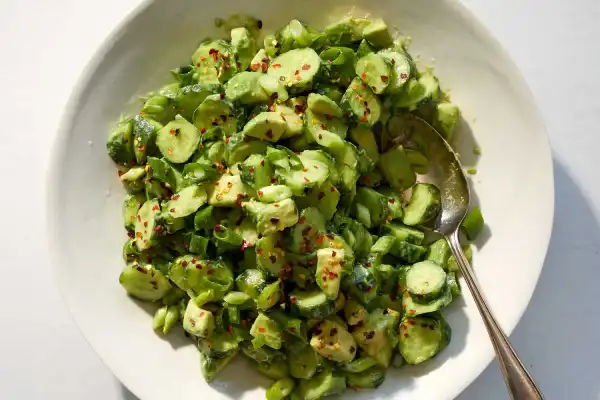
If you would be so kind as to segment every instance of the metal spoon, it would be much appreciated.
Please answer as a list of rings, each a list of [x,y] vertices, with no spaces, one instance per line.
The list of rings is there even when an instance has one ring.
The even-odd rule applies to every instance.
[[[464,254],[459,242],[459,229],[469,209],[470,195],[468,182],[456,154],[450,146],[436,130],[422,119],[411,114],[405,114],[401,125],[404,132],[398,132],[399,136],[416,140],[426,144],[425,153],[430,162],[428,173],[419,179],[433,184],[437,186],[441,193],[441,211],[434,225],[434,229],[445,237],[472,294],[492,342],[510,395],[513,400],[543,399],[543,395],[520,360],[505,334],[493,316],[483,296],[475,275]]]

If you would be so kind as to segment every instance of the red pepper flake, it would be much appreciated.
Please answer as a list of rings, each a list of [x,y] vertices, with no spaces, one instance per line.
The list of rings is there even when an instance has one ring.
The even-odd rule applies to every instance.
[[[366,89],[367,87],[366,83],[363,82],[362,85],[362,87]]]
[[[318,200],[320,200],[325,197],[325,193],[323,192],[319,192],[318,196]]]
[[[146,150],[146,146],[142,144],[140,145],[138,146],[140,147],[138,147],[140,151],[144,151]]]
[[[368,287],[367,292],[371,292],[372,291],[372,287]]]
[[[402,324],[400,327],[401,330],[407,330],[408,329],[406,325]]]
[[[388,200],[390,204],[394,204],[395,203],[395,199],[390,199]]]
[[[209,52],[209,56],[210,54],[215,62],[216,62],[218,58],[219,52],[219,50],[215,49],[210,49]]]
[[[361,75],[362,80],[363,79],[366,79],[367,77],[366,73],[363,72]]]
[[[202,127],[200,132],[202,133],[200,134],[204,134],[205,133],[207,129],[204,127]]]
[[[188,262],[187,261],[183,261],[182,264],[182,265],[185,269],[188,265]]]
[[[258,196],[261,197],[263,196],[263,192],[259,190],[257,193]]]
[[[327,128],[325,124],[321,123],[321,125],[320,126],[322,130],[327,130]]]
[[[294,75],[299,75],[300,71],[298,70],[297,69],[294,73]]]
[[[127,234],[128,237],[132,238],[134,237],[134,233],[130,231],[128,231]]]
[[[311,67],[312,66],[308,64],[304,64],[302,67],[302,70],[306,70],[305,71],[310,69]]]
[[[389,77],[384,75],[380,77],[383,82],[388,82],[389,78]]]
[[[213,274],[213,270],[211,269],[210,268],[207,272],[207,275],[212,275]]]
[[[322,139],[324,137],[322,136],[324,135],[320,134],[318,135],[319,139]]]
[[[335,336],[337,334],[337,330],[336,328],[332,328],[330,331],[330,336]]]
[[[144,223],[144,227],[147,227],[148,226],[148,222],[146,220]]]
[[[309,182],[311,181],[306,177],[303,177],[304,181],[308,183]]]
[[[221,93],[220,96],[220,98],[221,100],[225,98],[225,93]]]
[[[248,321],[246,320],[240,320],[240,324],[245,325],[247,325]]]
[[[334,251],[332,251],[332,257],[336,257],[337,253]]]
[[[415,326],[416,324],[416,322],[412,320],[407,321],[408,324],[412,326]]]
[[[223,230],[220,224],[218,224],[214,226],[213,230],[217,232],[221,232]]]
[[[245,251],[245,249],[252,247],[253,247],[253,244],[245,240],[243,240],[242,245],[240,249],[241,252]]]
[[[272,254],[269,258],[269,259],[273,265],[274,264],[275,264],[277,260],[277,257],[273,255]]]
[[[205,314],[204,310],[203,312],[202,310],[199,315],[201,317],[203,317]]]
[[[371,178],[368,176],[364,176],[362,180],[364,184],[369,185],[371,184]]]
[[[136,269],[138,272],[145,274],[147,274],[147,271],[140,266],[137,266]]]
[[[272,67],[273,69],[277,69],[281,67],[281,64],[277,63],[279,64],[273,64]]]
[[[227,137],[225,140],[226,144],[228,144],[230,140],[230,137]]]
[[[270,96],[271,100],[276,100],[278,97],[278,93],[275,92]]]
[[[330,279],[334,279],[338,277],[338,274],[334,272],[329,272],[329,274],[328,274]]]
[[[300,217],[298,221],[299,224],[304,224],[304,223],[306,219],[305,217]]]
[[[272,177],[271,179],[271,183],[276,183],[277,182],[277,178],[276,177]]]
[[[307,168],[303,168],[303,172],[308,172],[308,169]]]
[[[275,209],[276,208],[279,208],[281,206],[278,204],[274,204]]]
[[[276,224],[279,222],[279,218],[274,217],[270,219],[270,222],[275,225]]]
[[[263,331],[264,333],[265,329],[261,327],[260,328],[259,326],[258,331],[262,333]]]
[[[410,298],[411,297],[409,293],[407,292],[406,291],[405,296],[406,298]]]
[[[328,280],[327,279],[326,276],[323,276],[322,279],[324,281]]]
[[[231,324],[229,324],[227,329],[228,333],[230,333],[231,335],[233,328]]]
[[[264,166],[265,164],[265,160],[263,160],[265,159],[261,160],[261,166]]]
[[[268,69],[268,64],[264,63],[261,64],[261,69],[263,73],[266,73]]]
[[[274,138],[273,137],[272,129],[271,131],[270,129],[266,132],[266,136],[270,139]]]
[[[156,211],[160,209],[161,208],[157,205],[154,205],[152,208],[153,211]]]
[[[408,314],[415,314],[416,312],[416,310],[412,309],[411,308],[408,312],[410,313]]]
[[[261,65],[260,63],[256,63],[251,65],[251,70],[255,72],[259,70],[258,69],[262,66]]]
[[[256,254],[259,255],[261,255],[263,251],[261,248],[257,248],[256,250]]]
[[[409,337],[409,334],[408,333],[404,333],[404,337],[407,338]]]
[[[305,106],[302,102],[302,104],[298,104],[294,106],[295,112],[295,113],[300,114],[304,112],[305,110]]]
[[[331,192],[336,192],[337,190],[335,186],[331,186],[330,189]]]
[[[361,117],[360,121],[365,123],[368,122],[367,114],[365,111],[365,114]]]
[[[401,73],[400,77],[404,80],[408,78],[408,75],[405,73]]]
[[[175,211],[175,208],[171,208],[169,211],[172,213],[176,212]]]
[[[325,118],[330,121],[334,118],[330,115],[328,114],[327,114],[325,114]]]
[[[292,327],[288,328],[288,331],[293,332],[293,333],[296,332],[296,328]]]

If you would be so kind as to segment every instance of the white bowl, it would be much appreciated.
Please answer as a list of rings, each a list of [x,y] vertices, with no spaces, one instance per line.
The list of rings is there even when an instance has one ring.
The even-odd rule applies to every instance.
[[[540,274],[551,232],[554,194],[551,156],[544,127],[531,95],[519,72],[495,40],[468,11],[455,1],[367,0],[255,0],[251,1],[231,0],[209,1],[173,0],[146,3],[125,21],[98,52],[86,70],[72,98],[59,134],[50,179],[50,238],[55,270],[64,298],[83,333],[107,365],[128,388],[143,400],[205,398],[260,399],[266,381],[242,362],[233,363],[212,385],[205,384],[200,372],[198,351],[182,335],[172,334],[165,340],[152,332],[150,313],[126,296],[117,279],[122,268],[121,247],[125,239],[120,212],[123,193],[113,165],[104,149],[108,128],[125,108],[132,106],[134,95],[147,92],[168,80],[168,70],[186,62],[200,39],[218,33],[212,19],[242,12],[262,18],[266,30],[273,30],[295,17],[319,27],[346,14],[379,16],[413,38],[412,52],[428,62],[435,57],[435,67],[444,87],[452,89],[452,100],[461,106],[465,121],[459,142],[466,166],[473,164],[473,137],[483,150],[473,185],[489,228],[481,240],[487,242],[475,256],[475,269],[490,304],[503,327],[510,333],[525,310]],[[449,348],[435,359],[420,366],[389,370],[385,384],[375,391],[347,392],[349,398],[448,399],[456,396],[479,375],[493,357],[492,348],[469,293],[447,312],[454,336]]]

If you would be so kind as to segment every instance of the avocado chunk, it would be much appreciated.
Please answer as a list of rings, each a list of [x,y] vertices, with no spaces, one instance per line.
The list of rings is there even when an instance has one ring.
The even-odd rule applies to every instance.
[[[328,298],[335,300],[338,295],[343,273],[344,257],[344,253],[343,249],[324,248],[317,251],[317,257],[316,280],[318,285]]]
[[[134,261],[126,265],[119,278],[119,282],[125,289],[129,295],[144,301],[155,301],[159,300],[172,288],[168,278],[160,271],[151,264]]]
[[[264,345],[277,350],[281,348],[282,342],[282,332],[277,323],[263,313],[259,313],[250,330],[250,334],[255,338],[252,341],[254,347],[261,347]]]
[[[269,99],[268,95],[260,84],[260,79],[263,75],[261,72],[244,71],[234,76],[226,85],[225,92],[227,99],[245,104],[253,104],[265,102]]]
[[[393,46],[393,41],[389,31],[387,24],[383,20],[378,18],[374,20],[368,25],[364,28],[363,33],[364,36],[367,41],[374,46],[381,49],[388,48]]]
[[[188,302],[183,319],[183,328],[190,334],[199,337],[206,338],[212,335],[215,326],[214,321],[214,317],[211,311],[203,309],[197,305],[193,299]]]
[[[231,45],[237,61],[239,65],[240,70],[246,70],[249,66],[253,57],[256,52],[257,45],[256,40],[249,30],[244,27],[238,27],[231,30]]]
[[[312,347],[323,356],[333,361],[343,363],[349,362],[353,360],[355,356],[357,348],[356,343],[351,334],[347,331],[346,327],[336,322],[329,320],[324,320],[313,329],[314,333],[310,341]]]
[[[396,312],[384,314],[382,310],[376,310],[371,313],[366,321],[362,326],[358,326],[353,330],[352,335],[356,342],[365,352],[376,360],[378,364],[386,368],[391,364],[392,352],[397,342],[391,342],[390,338],[395,338],[394,331],[399,322],[399,314]]]
[[[239,175],[223,175],[217,182],[208,189],[209,195],[208,204],[217,207],[240,207],[244,198],[248,195],[247,191]]]

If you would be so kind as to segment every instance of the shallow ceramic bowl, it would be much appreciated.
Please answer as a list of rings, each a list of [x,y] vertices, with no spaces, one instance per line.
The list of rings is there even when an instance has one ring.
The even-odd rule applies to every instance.
[[[265,30],[274,30],[295,17],[319,28],[345,14],[377,16],[413,38],[411,52],[428,65],[432,59],[443,86],[451,89],[452,100],[461,106],[464,118],[458,142],[465,165],[474,165],[473,145],[483,148],[472,184],[489,226],[482,236],[473,262],[490,304],[503,327],[510,333],[524,312],[540,274],[549,241],[553,215],[553,180],[550,152],[544,127],[531,95],[519,72],[495,40],[465,8],[450,0],[312,0],[292,1],[270,0],[229,0],[209,1],[171,0],[146,3],[124,22],[97,53],[75,91],[58,137],[50,181],[51,245],[57,277],[65,299],[81,330],[106,364],[129,389],[143,400],[204,398],[261,399],[267,382],[240,359],[227,368],[212,385],[205,384],[200,372],[198,351],[181,334],[173,333],[166,340],[152,332],[150,312],[125,295],[117,280],[123,266],[121,247],[126,238],[121,223],[120,207],[123,195],[114,166],[104,150],[108,128],[124,109],[131,109],[134,97],[167,82],[168,70],[186,62],[201,38],[222,33],[212,26],[214,18],[247,12],[263,19]],[[456,396],[479,375],[493,357],[492,348],[469,293],[447,311],[454,337],[449,347],[437,358],[420,366],[389,370],[386,381],[377,391],[347,392],[348,398],[449,399]]]

